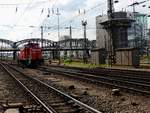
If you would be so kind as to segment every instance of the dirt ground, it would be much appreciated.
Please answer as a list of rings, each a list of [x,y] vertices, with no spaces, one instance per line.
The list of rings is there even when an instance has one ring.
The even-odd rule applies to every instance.
[[[11,77],[0,70],[0,113],[2,113],[2,106],[3,104],[16,103],[23,103],[25,105],[30,105],[34,102],[31,102],[30,98],[27,98],[27,95],[23,90],[19,89],[18,85],[17,85]]]
[[[150,113],[150,97],[146,96],[142,96],[141,94],[132,93],[128,93],[124,91],[121,90],[120,95],[116,96],[115,97],[112,93],[112,88],[101,85],[96,85],[92,83],[88,83],[84,81],[80,81],[72,78],[60,75],[56,75],[49,73],[42,72],[35,70],[28,70],[28,68],[25,72],[35,77],[37,77],[46,82],[67,93],[77,99],[91,106],[104,113]]]

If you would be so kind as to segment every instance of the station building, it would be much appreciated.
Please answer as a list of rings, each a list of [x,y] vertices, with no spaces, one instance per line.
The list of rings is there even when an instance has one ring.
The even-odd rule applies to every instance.
[[[101,53],[106,53],[107,55],[104,55],[98,54],[102,56],[107,56],[106,59],[106,63],[110,58],[111,60],[112,56],[108,56],[109,52],[112,51],[113,53],[112,52],[113,57],[117,55],[116,54],[116,52],[118,48],[120,53],[120,49],[122,50],[126,50],[120,48],[128,48],[129,51],[134,50],[136,49],[132,49],[130,50],[129,48],[137,48],[141,49],[143,45],[144,40],[147,38],[147,34],[145,29],[147,29],[147,17],[145,14],[126,12],[114,12],[112,15],[113,19],[112,17],[111,21],[109,20],[107,15],[103,15],[103,16],[100,15],[96,17],[96,46],[98,50],[104,50],[107,52],[103,52]],[[101,59],[100,58],[100,56],[95,57],[93,52],[93,58]],[[111,34],[110,31],[110,26],[111,28]],[[113,38],[110,38],[110,34],[111,36]],[[136,52],[132,52],[130,53],[134,53]],[[101,62],[101,61],[98,62],[102,63]],[[110,25],[111,23],[111,27]],[[94,52],[96,52],[95,50]],[[133,56],[132,54],[131,56]],[[104,59],[103,57],[102,59]]]

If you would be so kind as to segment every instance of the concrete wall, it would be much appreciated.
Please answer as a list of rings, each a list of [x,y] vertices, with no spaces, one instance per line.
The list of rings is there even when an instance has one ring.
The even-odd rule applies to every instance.
[[[103,49],[94,49],[96,50],[92,50],[91,53],[91,63],[98,65],[103,64],[105,64],[106,56],[106,51]]]
[[[98,51],[93,51],[91,57],[91,63],[98,65],[99,65],[99,55]]]
[[[116,51],[116,63],[117,65],[130,66],[139,66],[139,57],[138,50],[136,49],[119,49],[117,50]]]
[[[96,18],[96,47],[99,48],[104,48],[108,49],[108,41],[109,37],[108,32],[107,30],[103,29],[103,26],[99,24],[103,21],[105,21],[109,18],[106,16],[102,16],[104,17],[99,16],[97,17]]]

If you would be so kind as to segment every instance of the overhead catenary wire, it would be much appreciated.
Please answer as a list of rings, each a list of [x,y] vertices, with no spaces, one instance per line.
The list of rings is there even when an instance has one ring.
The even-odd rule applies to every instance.
[[[102,5],[107,2],[105,2],[102,4],[101,2],[101,3],[89,9],[86,10],[85,13],[84,12],[80,12],[81,13],[63,21],[63,22],[60,22],[60,26],[63,26],[65,25],[68,24],[68,21],[74,21],[77,17],[81,17],[82,15],[86,15],[88,12],[92,11],[94,9]],[[51,27],[51,30],[56,28],[55,27],[57,27],[57,25],[51,25],[46,27]],[[55,7],[56,2],[59,2],[57,0],[54,1],[55,2],[52,8],[54,8]],[[24,28],[26,28],[26,26],[22,26],[22,28],[24,27]],[[13,27],[20,27],[16,25],[16,26]],[[51,16],[51,18],[55,16]],[[39,28],[39,27],[35,27],[35,28]],[[40,25],[42,25],[41,23]],[[94,29],[96,29],[95,27]],[[39,18],[39,19],[41,19]],[[88,29],[88,27],[87,28]],[[62,29],[60,28],[60,29]],[[149,0],[148,0],[149,1]],[[101,4],[101,5],[100,4]],[[41,20],[42,21],[42,20]],[[46,25],[45,25],[46,26]],[[21,26],[20,26],[21,27]],[[81,26],[80,26],[81,27]]]
[[[60,26],[66,23],[68,23],[68,21],[74,21],[76,18],[84,15],[90,11],[106,3],[108,1],[104,1],[106,2],[103,2],[89,9],[85,10],[86,11],[81,13],[80,11],[80,14],[74,16],[60,23]],[[58,25],[52,25],[54,26],[50,26],[52,27],[56,27]]]
[[[30,0],[30,1],[25,8],[22,14],[21,16],[20,14],[20,16],[16,22],[13,26],[11,32],[10,30],[8,34],[12,32],[14,29],[16,25],[17,27],[17,25],[20,21],[26,12],[28,8],[29,8],[32,3],[33,1],[34,3],[34,0]]]
[[[106,0],[105,2],[97,5],[89,9],[84,12],[80,13],[82,12],[80,11],[79,10],[80,14],[70,18],[60,23],[60,26],[64,24],[68,23],[68,21],[72,21],[76,19],[76,18],[86,14],[88,12],[98,7],[107,2]],[[150,1],[150,0],[145,0],[145,3]],[[52,25],[54,26],[50,26],[52,27],[56,27],[58,25]],[[130,6],[126,6],[126,8],[128,7]]]
[[[79,17],[83,15],[83,13],[80,14],[73,17],[70,18],[72,19],[68,19],[63,22],[60,23],[60,26],[67,26],[68,22],[68,21],[72,23],[73,23],[74,20],[75,19],[77,19],[74,17]],[[99,4],[91,8],[86,11],[86,15],[90,10],[91,9],[92,10],[98,7],[99,6],[101,6]],[[52,31],[56,29],[57,27],[57,25],[50,25],[51,29],[50,30]],[[78,26],[80,30],[81,29],[82,29],[80,25]],[[101,2],[101,5],[105,3],[104,1],[102,4]],[[71,25],[74,26],[73,24]],[[84,13],[84,15],[85,15],[85,14]],[[53,17],[53,16],[52,15],[52,17]],[[92,18],[92,20],[93,20],[93,19]],[[88,29],[88,28],[87,27],[87,29]],[[62,29],[61,28],[61,30],[62,30]]]
[[[129,4],[126,6],[121,8],[126,10],[125,11],[128,9],[127,8],[133,7],[133,5],[139,6],[139,5],[143,4],[142,7],[144,6],[145,8],[147,4],[145,3],[150,2],[150,0],[143,0],[145,1],[137,2],[138,1],[131,3],[133,4]]]
[[[11,6],[20,6],[29,4],[31,2],[25,2],[23,3],[0,3],[1,6],[8,6],[6,7]],[[48,1],[46,0],[44,1],[37,1],[37,3],[46,3]]]
[[[60,23],[60,26],[62,26],[63,24],[67,24],[68,23],[68,21],[71,21],[72,22],[74,20],[74,18],[84,15],[90,11],[106,3],[106,1],[99,4],[98,5],[96,5],[93,7],[87,10],[84,10],[85,11],[75,16],[74,16],[69,19],[68,19],[63,22]],[[52,25],[52,26],[49,26],[51,28],[51,31],[52,29],[56,29],[58,25]],[[56,0],[56,1],[54,1],[55,3],[52,5],[52,11],[54,9],[54,6],[55,6],[56,2],[59,2]],[[42,22],[41,23],[40,26],[42,26]],[[54,17],[54,16],[51,17],[51,18]],[[54,13],[53,15],[55,15]],[[46,27],[46,25],[44,25]],[[47,26],[48,27],[48,26]],[[61,28],[60,28],[61,29]]]
[[[84,14],[90,11],[91,10],[101,5],[104,3],[99,4],[85,11],[85,9],[83,13],[81,13],[73,17],[71,17],[70,21],[73,21],[75,17],[79,17],[79,16],[82,16]],[[30,6],[34,0],[31,0],[31,2],[29,2],[23,13],[22,13],[22,15],[19,17],[19,19],[17,20],[17,23],[14,24],[14,27],[17,26],[17,23],[19,23],[19,22],[22,18],[23,17],[29,7],[30,7]],[[3,5],[20,5],[20,4],[3,4]],[[57,0],[54,1],[55,2],[52,7],[53,10],[55,5],[56,4]],[[68,19],[61,23],[60,23],[60,25],[65,23],[65,22],[68,21]],[[105,2],[104,2],[105,3]],[[55,26],[55,25],[54,26]],[[53,26],[52,27],[53,27]]]

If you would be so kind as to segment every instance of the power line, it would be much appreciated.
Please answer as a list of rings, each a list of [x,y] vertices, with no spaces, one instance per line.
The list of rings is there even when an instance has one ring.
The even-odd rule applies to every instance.
[[[13,27],[21,27],[21,26],[17,26],[17,23],[19,23],[20,20],[21,20],[25,13],[25,14],[28,8],[30,7],[34,0],[32,0],[31,2],[28,3],[27,7],[25,8],[25,10],[24,10],[23,14],[19,17],[19,19],[17,20],[17,23],[14,24],[14,26],[9,26],[13,28]],[[90,10],[93,10],[95,8],[103,4],[102,3],[101,4],[99,4],[91,8],[91,9],[86,10],[86,13],[89,12]],[[72,18],[78,17],[84,14],[84,13],[80,13],[79,15],[76,16],[71,18],[71,21],[73,21],[74,19],[72,19]],[[21,4],[2,4],[2,5],[21,5]],[[57,0],[55,0],[55,3],[53,4],[53,8],[55,5],[57,1]],[[63,22],[60,25],[64,24],[67,20]],[[55,27],[55,25],[51,27]],[[22,27],[26,27],[26,26],[22,26]],[[23,2],[22,4],[24,4]],[[27,27],[29,27],[27,26]],[[45,1],[46,2],[46,1]],[[105,3],[105,2],[104,2]]]
[[[85,11],[85,13],[83,12],[76,16],[70,18],[70,19],[63,21],[65,22],[60,23],[60,25],[62,25],[68,23],[69,20],[72,21],[76,19],[76,18],[85,14],[86,13],[87,13],[92,10],[98,7],[107,2],[107,1],[104,2],[99,4]],[[139,2],[139,4],[145,3],[149,1],[150,1],[150,0],[146,0],[143,2]],[[52,25],[54,26],[50,26],[52,27],[56,27],[58,25]],[[126,9],[128,7],[127,5]]]
[[[24,11],[17,21],[14,25],[14,26],[18,26],[17,25],[24,15],[27,10],[33,2],[35,0],[30,0],[32,1],[28,3]],[[14,28],[15,27],[12,27],[12,31]],[[11,33],[13,31],[8,32]]]
[[[27,6],[22,14],[18,20],[19,21],[15,24],[19,23],[19,22],[25,14],[27,10],[32,4],[35,0],[30,0],[32,1],[28,3]]]
[[[146,1],[139,2],[135,1],[137,2],[134,2],[131,4],[124,7],[122,7],[122,9],[126,9],[130,7],[136,6],[149,2],[150,0],[144,0]],[[146,7],[146,5],[142,5],[145,7]]]
[[[103,2],[87,10],[85,10],[85,13],[83,12],[75,16],[71,17],[71,18],[66,20],[59,24],[61,25],[65,24],[69,21],[72,21],[76,19],[76,18],[81,16],[84,15],[92,10],[93,10],[98,7],[108,2],[106,1]],[[58,25],[52,25],[54,26],[50,26],[52,27],[56,27]]]
[[[26,5],[30,3],[31,2],[27,3],[0,3],[1,6],[17,6]],[[47,1],[48,0],[44,1],[37,1],[36,4],[46,3]]]

